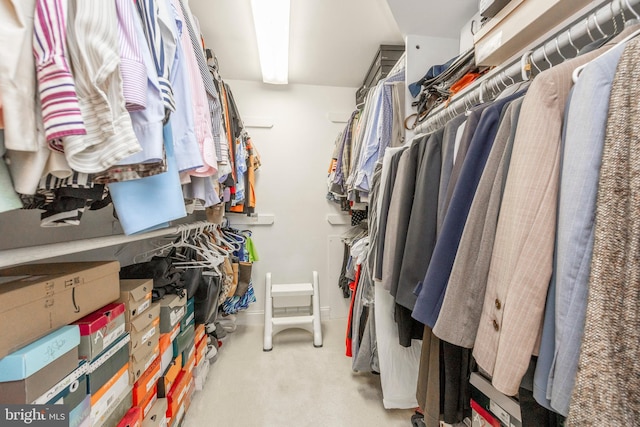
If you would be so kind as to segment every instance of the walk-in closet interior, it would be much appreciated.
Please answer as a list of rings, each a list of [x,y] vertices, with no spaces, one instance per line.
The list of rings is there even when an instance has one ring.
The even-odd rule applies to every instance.
[[[640,426],[640,0],[59,0],[0,0],[0,426],[95,427],[311,426],[514,427]]]

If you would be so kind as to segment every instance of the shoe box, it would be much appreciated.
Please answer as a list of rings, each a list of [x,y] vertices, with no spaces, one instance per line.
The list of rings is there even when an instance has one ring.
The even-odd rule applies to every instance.
[[[92,360],[98,356],[103,350],[107,348],[120,337],[125,334],[125,305],[121,303],[111,303],[91,313],[75,322],[79,327],[81,337],[79,349],[79,357],[85,359]]]
[[[141,408],[137,407],[131,407],[128,411],[120,421],[116,427],[141,427],[143,418]]]
[[[171,332],[177,324],[179,324],[185,315],[187,299],[185,296],[181,297],[173,294],[171,295],[166,295],[160,302],[161,309],[160,310],[160,332],[163,333]]]
[[[158,398],[155,402],[148,413],[144,417],[142,427],[167,427],[168,421],[166,417],[166,413],[168,408],[168,403],[166,398]]]
[[[12,326],[2,328],[0,332],[0,358],[5,356],[62,327],[72,323],[119,298],[119,274],[120,264],[116,261],[108,262],[76,262],[24,265],[0,270],[0,324]]]
[[[472,407],[472,423],[476,420],[474,427],[496,426],[505,427],[522,427],[522,421],[519,403],[514,398],[506,396],[494,388],[488,379],[476,372],[470,375],[471,393],[471,398],[475,408]]]
[[[65,326],[0,359],[0,401],[4,404],[30,404],[44,395],[71,373],[78,368],[78,350],[80,342],[80,335],[78,326]]]

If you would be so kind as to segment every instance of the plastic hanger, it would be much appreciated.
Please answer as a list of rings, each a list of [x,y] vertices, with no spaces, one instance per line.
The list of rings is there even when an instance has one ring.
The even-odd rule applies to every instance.
[[[527,81],[530,80],[531,76],[530,74],[531,70],[531,65],[530,58],[532,54],[532,50],[529,50],[524,53],[521,58],[520,64],[522,79],[523,81]]]

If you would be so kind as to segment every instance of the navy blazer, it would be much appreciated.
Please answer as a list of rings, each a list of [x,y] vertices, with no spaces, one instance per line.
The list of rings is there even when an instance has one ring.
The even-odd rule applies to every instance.
[[[430,263],[423,281],[418,284],[415,290],[417,297],[412,316],[417,320],[431,328],[435,325],[440,311],[451,271],[454,262],[458,247],[475,192],[500,125],[503,110],[508,103],[522,96],[524,92],[522,91],[508,97],[496,101],[484,110],[472,139],[450,202],[447,208],[441,233],[438,238]]]

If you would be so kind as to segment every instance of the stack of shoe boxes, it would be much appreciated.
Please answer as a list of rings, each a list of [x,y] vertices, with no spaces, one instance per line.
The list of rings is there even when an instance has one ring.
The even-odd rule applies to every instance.
[[[160,304],[152,304],[152,297],[153,281],[149,279],[120,280],[120,297],[119,302],[125,303],[125,325],[131,336],[131,340],[129,344],[129,366],[130,382],[133,387],[132,394],[133,410],[140,409],[140,426],[145,414],[149,412],[155,402],[157,389],[157,380],[159,376],[158,360],[160,355],[159,340],[160,335],[159,324]]]
[[[118,280],[119,262],[60,263],[19,266],[0,270],[0,324],[5,325],[0,332],[0,404],[13,404],[30,405],[57,404],[67,406],[70,427],[84,427],[90,425],[91,400],[88,381],[89,363],[78,359],[83,351],[79,326],[69,324],[116,300],[119,289]]]
[[[125,330],[125,306],[121,303],[111,303],[77,321],[81,335],[79,356],[88,362],[87,386],[91,399],[91,425],[95,427],[104,426],[112,426],[120,420],[132,405],[131,388],[129,370],[129,349],[130,336]]]
[[[186,343],[185,333],[182,329],[183,322],[187,316],[188,303],[187,296],[167,295],[161,300],[160,327],[163,339],[161,362],[163,372],[158,385],[158,399],[165,408],[166,425],[171,426],[175,424],[178,409],[175,405],[176,399],[183,392],[182,383],[182,369],[185,362],[184,354],[176,350]]]
[[[33,265],[0,270],[0,323],[13,325],[0,332],[0,404],[59,404],[68,407],[70,427],[180,427],[196,389],[203,389],[209,366],[207,337],[204,325],[196,325],[194,299],[171,294],[165,296],[156,303],[152,303],[153,279],[120,280],[118,276],[119,266],[118,262],[93,262]]]
[[[82,373],[77,376],[79,380],[77,389],[72,390],[59,384],[63,383],[66,377],[78,369],[78,347],[80,343],[80,334],[77,326],[67,326],[57,330],[11,354],[0,360],[0,401],[4,404],[65,404],[70,411],[70,423],[77,426],[87,424],[89,414],[87,397],[86,382]]]
[[[180,321],[180,332],[173,342],[173,355],[174,359],[180,358],[182,362],[180,367],[180,371],[167,393],[167,415],[170,427],[177,426],[181,423],[190,401],[190,394],[196,388],[192,386],[193,376],[193,370],[195,366],[195,320],[193,299],[188,299],[185,304],[184,315]]]
[[[208,375],[210,365],[209,360],[206,356],[208,351],[207,340],[207,336],[205,331],[205,327],[202,323],[196,326],[195,335],[196,348],[195,359],[196,364],[194,372],[194,377],[195,389],[199,391],[203,390],[206,379]]]

